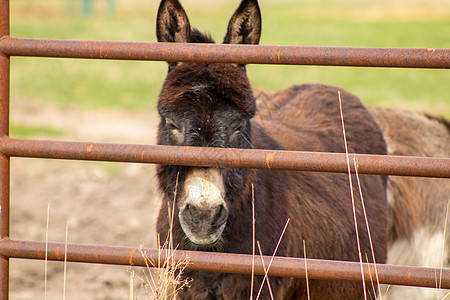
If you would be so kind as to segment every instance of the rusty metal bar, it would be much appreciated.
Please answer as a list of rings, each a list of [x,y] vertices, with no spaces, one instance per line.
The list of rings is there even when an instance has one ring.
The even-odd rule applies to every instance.
[[[0,240],[8,239],[10,231],[9,227],[10,217],[9,215],[10,211],[9,205],[10,197],[10,158],[0,153]],[[9,97],[10,75],[10,58],[0,53],[0,136],[9,136]],[[0,299],[8,299],[9,295],[9,258],[0,254]],[[7,39],[9,35],[9,0],[0,0],[0,39]]]
[[[104,59],[147,60],[163,61],[192,62],[236,63],[247,64],[278,64],[301,65],[352,66],[367,67],[433,68],[441,68],[446,69],[450,68],[450,49],[381,48],[329,47],[283,46],[255,45],[190,44],[166,43],[120,42],[35,39],[29,39],[5,37],[0,40],[0,52],[9,56],[28,56]]]
[[[380,283],[399,285],[416,286],[436,288],[437,284],[441,283],[440,288],[450,289],[450,269],[444,269],[389,265],[377,264],[377,271]],[[144,257],[138,248],[98,245],[68,244],[67,251],[67,261],[74,262],[142,266],[146,266]],[[192,270],[246,274],[252,274],[252,255],[204,252],[196,251],[185,251],[175,250],[172,254],[175,261],[182,261],[187,258],[189,262],[187,268]],[[310,279],[361,281],[361,267],[359,262],[332,261],[328,260],[306,259],[308,275]],[[0,245],[0,254],[12,258],[45,259],[45,242],[6,240],[1,240]],[[273,276],[305,278],[305,259],[297,258],[275,257],[268,274]],[[65,243],[48,243],[48,259],[54,261],[63,261],[65,256]],[[158,261],[165,261],[165,251],[158,251],[158,249],[142,249],[146,254],[150,265],[157,266]],[[365,279],[374,278],[374,265],[364,263]],[[260,275],[265,274],[260,258],[255,260],[255,274]],[[264,260],[267,267],[271,257],[265,255]]]
[[[347,167],[345,154],[339,153],[327,153],[315,152],[233,149],[147,145],[114,144],[98,143],[52,141],[19,139],[4,137],[0,143],[0,152],[7,156],[43,158],[129,162],[195,166],[268,169],[281,170],[332,172],[347,173]],[[401,156],[366,155],[349,155],[352,161],[354,156],[358,164],[358,173],[365,174],[413,176],[450,178],[450,158],[411,157]]]

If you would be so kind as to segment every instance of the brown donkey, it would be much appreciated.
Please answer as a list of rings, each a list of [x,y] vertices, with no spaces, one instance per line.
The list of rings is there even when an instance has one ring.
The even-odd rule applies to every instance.
[[[448,223],[446,223],[447,206],[450,200],[450,180],[446,179],[405,177],[391,176],[388,181],[389,238],[388,243],[388,256],[387,263],[392,264],[434,267],[436,268],[449,267],[450,232]],[[375,118],[383,132],[388,148],[388,154],[431,157],[450,157],[450,122],[444,119],[408,112],[377,108],[370,108],[369,110]],[[391,286],[383,299],[442,299],[449,291]],[[439,278],[435,284],[439,288]]]
[[[388,229],[393,222],[388,209],[387,176],[360,175],[367,216],[375,249],[372,254],[358,190],[354,187],[355,209],[353,213],[348,176],[343,174],[174,166],[159,165],[156,175],[164,198],[156,227],[162,240],[167,237],[170,226],[167,214],[169,207],[174,207],[173,240],[178,249],[252,254],[252,201],[254,201],[256,226],[255,235],[264,255],[272,255],[286,221],[291,220],[277,252],[278,256],[304,257],[303,242],[310,258],[359,261],[359,251],[372,262],[373,255],[380,264],[386,262],[388,255],[388,245],[396,245],[392,238],[394,230]],[[295,86],[280,92],[253,92],[248,80],[244,65],[204,63],[171,63],[159,96],[158,109],[161,118],[158,130],[158,143],[164,145],[197,146],[231,148],[247,148],[333,152],[345,152],[344,146],[337,87],[307,84]],[[356,96],[341,90],[349,152],[367,154],[387,154],[387,146],[378,122],[383,123],[364,107]],[[250,299],[252,276],[204,272],[186,271],[185,276],[192,278],[191,286],[180,293],[180,299]],[[159,42],[198,43],[213,43],[212,39],[191,27],[187,15],[178,0],[161,0],[157,18],[157,36]],[[243,0],[231,18],[223,44],[258,44],[261,32],[261,17],[257,0]],[[375,299],[377,287],[367,286],[364,291],[362,283],[353,282],[309,280],[310,299],[363,299],[365,292]],[[272,277],[270,284],[275,299],[307,299],[305,279],[280,278]],[[253,294],[256,295],[263,278],[256,275]],[[259,299],[268,299],[270,295],[266,284]],[[356,244],[357,230],[360,243]]]

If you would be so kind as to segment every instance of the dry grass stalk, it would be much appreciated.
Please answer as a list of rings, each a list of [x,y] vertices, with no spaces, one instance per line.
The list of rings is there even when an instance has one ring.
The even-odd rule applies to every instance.
[[[261,248],[259,241],[257,243],[261,259],[261,260],[265,274],[266,275],[268,274],[268,270],[265,265],[264,260],[263,254]],[[272,300],[274,299],[271,286],[270,284],[269,277],[267,277],[267,281],[268,285],[269,293]],[[256,299],[258,299],[257,297]]]
[[[146,272],[144,271],[143,277],[136,275],[141,281],[148,299],[156,299],[160,300],[175,299],[177,294],[184,288],[189,286],[190,280],[181,276],[183,272],[189,263],[189,258],[187,257],[178,261],[174,259],[174,249],[170,248],[168,240],[162,245],[158,247],[158,258],[157,263],[154,263],[150,260],[142,246],[139,250],[145,261],[146,265]]]
[[[366,211],[365,206],[360,180],[358,170],[358,165],[356,161],[356,158],[353,159],[354,164],[356,179],[357,179],[358,189],[359,190],[362,207],[365,220],[366,228],[368,235],[372,256],[374,267],[376,283],[377,283],[378,291],[378,299],[382,300],[380,284],[379,283],[379,279],[374,251],[374,249],[372,239],[369,225]],[[369,274],[371,278],[372,286],[374,286],[371,274],[369,273]],[[366,258],[368,264],[370,262],[369,261],[366,253]],[[374,294],[377,294],[375,291],[374,290]],[[369,271],[370,272],[370,268]]]
[[[442,298],[440,299],[443,300],[447,298],[450,294],[450,292],[449,292]]]
[[[47,300],[47,294],[48,276],[48,245],[49,237],[48,239],[49,229],[49,220],[50,208],[50,204],[48,204],[47,214],[46,225],[45,244],[45,253],[44,272],[44,299]]]
[[[253,298],[254,278],[255,257],[255,238],[256,240],[255,233],[255,213],[254,184],[252,184],[252,268],[251,281],[250,296],[250,300],[254,299]]]
[[[362,283],[363,287],[364,299],[367,300],[366,286],[365,283],[363,263],[361,249],[360,244],[359,233],[357,223],[356,211],[352,180],[351,175],[351,171],[350,164],[346,134],[343,114],[341,94],[339,90],[338,92],[339,104],[341,121],[344,141],[345,150],[347,165],[348,174],[350,189],[352,205],[353,215],[356,234],[357,243],[359,259],[361,268]]]
[[[290,219],[288,218],[286,223],[281,234],[279,239],[272,256],[266,271],[264,277],[257,295],[256,299],[259,299],[261,293],[264,285],[265,281],[268,280],[268,273],[279,246],[286,230],[288,225],[290,221]]]
[[[369,276],[372,288],[374,295],[377,295],[377,292],[374,283],[372,273],[369,267],[368,272],[369,270]],[[365,253],[365,256],[367,264],[371,263],[369,261],[369,259],[367,253]],[[378,300],[382,300],[382,298],[381,293],[378,293],[378,296],[375,298]],[[378,289],[380,290],[379,286],[378,284]]]
[[[443,265],[444,261],[445,249],[445,241],[442,246],[441,261],[440,267],[439,282],[438,288],[441,288],[442,274]],[[444,224],[444,231],[443,235],[445,240],[446,235],[446,231],[448,220],[449,209],[450,203],[450,197],[449,200],[447,204],[446,213]],[[447,293],[446,297],[448,295]]]
[[[135,271],[133,270],[129,270],[130,276],[130,281],[129,288],[130,286],[129,295],[129,300],[133,300],[134,298],[134,283]]]
[[[303,242],[304,257],[305,261],[305,273],[306,285],[307,295],[307,299],[310,300],[309,282],[308,275],[307,265],[306,244],[304,239]]]
[[[67,256],[68,238],[68,233],[69,223],[69,219],[67,219],[66,226],[65,245],[64,265],[63,280],[63,300],[65,300],[66,295],[66,291],[67,273]]]

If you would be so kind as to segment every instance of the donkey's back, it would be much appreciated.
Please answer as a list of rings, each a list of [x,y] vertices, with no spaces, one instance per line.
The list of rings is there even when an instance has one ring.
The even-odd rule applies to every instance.
[[[381,131],[370,113],[358,97],[338,87],[321,84],[302,84],[293,86],[277,92],[254,89],[254,93],[257,100],[257,113],[254,120],[263,126],[265,130],[281,144],[283,149],[304,151],[337,152],[345,152],[339,99],[341,99],[343,116],[345,121],[346,137],[349,149],[353,153],[376,154],[386,154],[386,148]]]

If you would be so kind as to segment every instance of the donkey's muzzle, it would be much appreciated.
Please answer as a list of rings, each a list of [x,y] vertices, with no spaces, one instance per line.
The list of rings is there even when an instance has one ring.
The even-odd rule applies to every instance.
[[[194,243],[198,245],[210,245],[215,243],[219,240],[227,221],[228,211],[223,204],[215,207],[210,207],[206,209],[188,204],[180,211],[179,215],[180,223],[187,237]]]
[[[225,192],[223,178],[219,170],[210,168],[212,169],[194,169],[186,178],[184,186],[184,193],[182,201],[179,204],[179,218],[180,224],[184,232],[191,242],[198,245],[211,245],[217,242],[220,238],[225,227],[228,216],[228,210],[227,205],[224,199]]]

